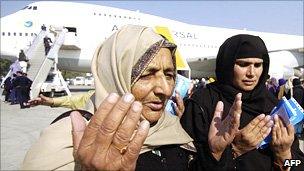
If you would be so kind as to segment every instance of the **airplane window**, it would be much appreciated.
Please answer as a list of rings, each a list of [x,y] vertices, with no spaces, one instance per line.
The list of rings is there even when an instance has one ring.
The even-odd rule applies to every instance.
[[[35,6],[34,5],[33,10],[37,10],[37,6]]]
[[[33,36],[33,33],[31,33],[31,36]]]
[[[22,36],[22,33],[19,33],[19,36]]]
[[[127,18],[125,15],[124,18]]]
[[[108,16],[111,17],[111,15]]]
[[[94,14],[95,15],[96,15],[95,11]]]
[[[101,13],[99,13],[99,16],[101,16]]]
[[[16,36],[16,32],[14,32],[13,35]]]
[[[32,9],[32,6],[31,6],[27,9]]]
[[[28,36],[28,33],[25,33],[25,36]]]
[[[2,36],[5,36],[5,32],[2,32]]]
[[[113,16],[116,18],[116,15]]]
[[[131,19],[131,17],[128,18]]]
[[[8,32],[8,36],[10,36],[10,32]]]
[[[121,18],[121,16],[118,17]]]

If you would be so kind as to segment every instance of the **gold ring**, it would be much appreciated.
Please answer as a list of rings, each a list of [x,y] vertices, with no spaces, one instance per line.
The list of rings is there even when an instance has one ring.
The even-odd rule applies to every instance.
[[[124,147],[120,148],[116,146],[113,144],[112,144],[114,148],[118,150],[120,153],[121,154],[123,155],[123,153],[124,155],[127,150],[127,147],[129,146],[125,145]]]

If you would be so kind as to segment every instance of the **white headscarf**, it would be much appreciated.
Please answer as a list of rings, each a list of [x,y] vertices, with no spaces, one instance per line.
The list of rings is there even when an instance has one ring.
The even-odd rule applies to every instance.
[[[127,92],[131,92],[131,88],[134,83],[147,66],[162,47],[165,47],[170,49],[172,53],[174,66],[175,66],[175,57],[174,55],[176,47],[175,45],[168,42],[161,36],[153,31],[153,29],[142,26],[128,25],[123,27],[103,43],[95,52],[92,62],[92,71],[95,82],[95,89],[96,93],[95,98],[95,106],[99,106],[108,94],[112,92],[116,92],[121,96]],[[157,124],[151,127],[147,138],[142,149],[141,153],[151,150],[162,145],[177,144],[186,144],[193,141],[189,135],[184,130],[181,126],[178,117],[167,113],[163,113]]]

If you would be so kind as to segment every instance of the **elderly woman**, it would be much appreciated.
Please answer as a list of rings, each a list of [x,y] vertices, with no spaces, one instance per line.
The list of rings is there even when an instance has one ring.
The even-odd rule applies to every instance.
[[[71,113],[72,125],[70,118],[64,118],[51,125],[43,131],[39,140],[28,152],[21,169],[32,170],[71,170],[75,169],[104,170],[188,170],[195,150],[190,136],[181,127],[179,117],[169,114],[164,110],[165,106],[173,91],[176,77],[175,52],[176,46],[169,42],[149,28],[129,25],[124,27],[107,39],[96,51],[92,63],[92,72],[94,76],[96,89],[94,101],[97,109],[87,126],[79,112],[75,111]],[[183,109],[182,102],[178,101],[181,112]]]
[[[300,159],[303,164],[304,159],[303,154],[300,150],[298,141],[294,134],[294,129],[292,125],[285,125],[279,117],[275,116],[273,122],[269,115],[271,111],[278,102],[267,90],[265,84],[267,78],[269,66],[269,56],[265,45],[263,41],[260,37],[249,35],[237,35],[227,39],[221,46],[218,53],[216,61],[216,73],[217,81],[197,90],[192,96],[192,100],[188,104],[181,121],[184,128],[194,140],[201,169],[214,170],[265,170],[290,169],[283,166],[285,159]],[[262,141],[269,134],[271,134],[272,140],[268,148],[262,149],[257,148]],[[229,114],[229,107],[237,108],[237,112],[233,114]],[[291,169],[298,170],[303,170],[303,165]],[[236,102],[233,101],[236,96]]]

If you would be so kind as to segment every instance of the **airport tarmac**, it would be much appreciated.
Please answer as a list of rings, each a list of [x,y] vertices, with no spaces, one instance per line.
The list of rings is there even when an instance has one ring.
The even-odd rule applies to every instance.
[[[64,108],[53,108],[46,106],[40,106],[29,108],[24,109],[20,109],[20,105],[11,105],[8,103],[4,103],[1,99],[1,170],[15,170],[19,169],[25,155],[30,146],[36,141],[42,129],[49,125],[57,116],[70,109]]]
[[[1,165],[0,170],[16,170],[20,169],[21,164],[27,151],[30,147],[38,138],[41,131],[46,127],[58,116],[69,109],[65,108],[53,108],[46,106],[38,106],[24,109],[20,109],[20,105],[12,105],[3,102],[4,96],[2,96],[1,101],[1,161]],[[92,88],[88,87],[71,87],[72,94],[80,93],[88,90]],[[300,146],[302,150],[304,146],[303,141],[300,141]]]
[[[19,170],[22,162],[27,151],[34,142],[38,139],[40,132],[52,122],[56,117],[71,109],[65,108],[53,108],[46,106],[38,106],[30,108],[21,109],[19,104],[15,105],[11,105],[3,102],[4,96],[2,96],[1,99],[1,149],[1,165],[0,170]],[[80,93],[91,89],[91,87],[83,86],[73,87],[71,88],[72,94]]]

